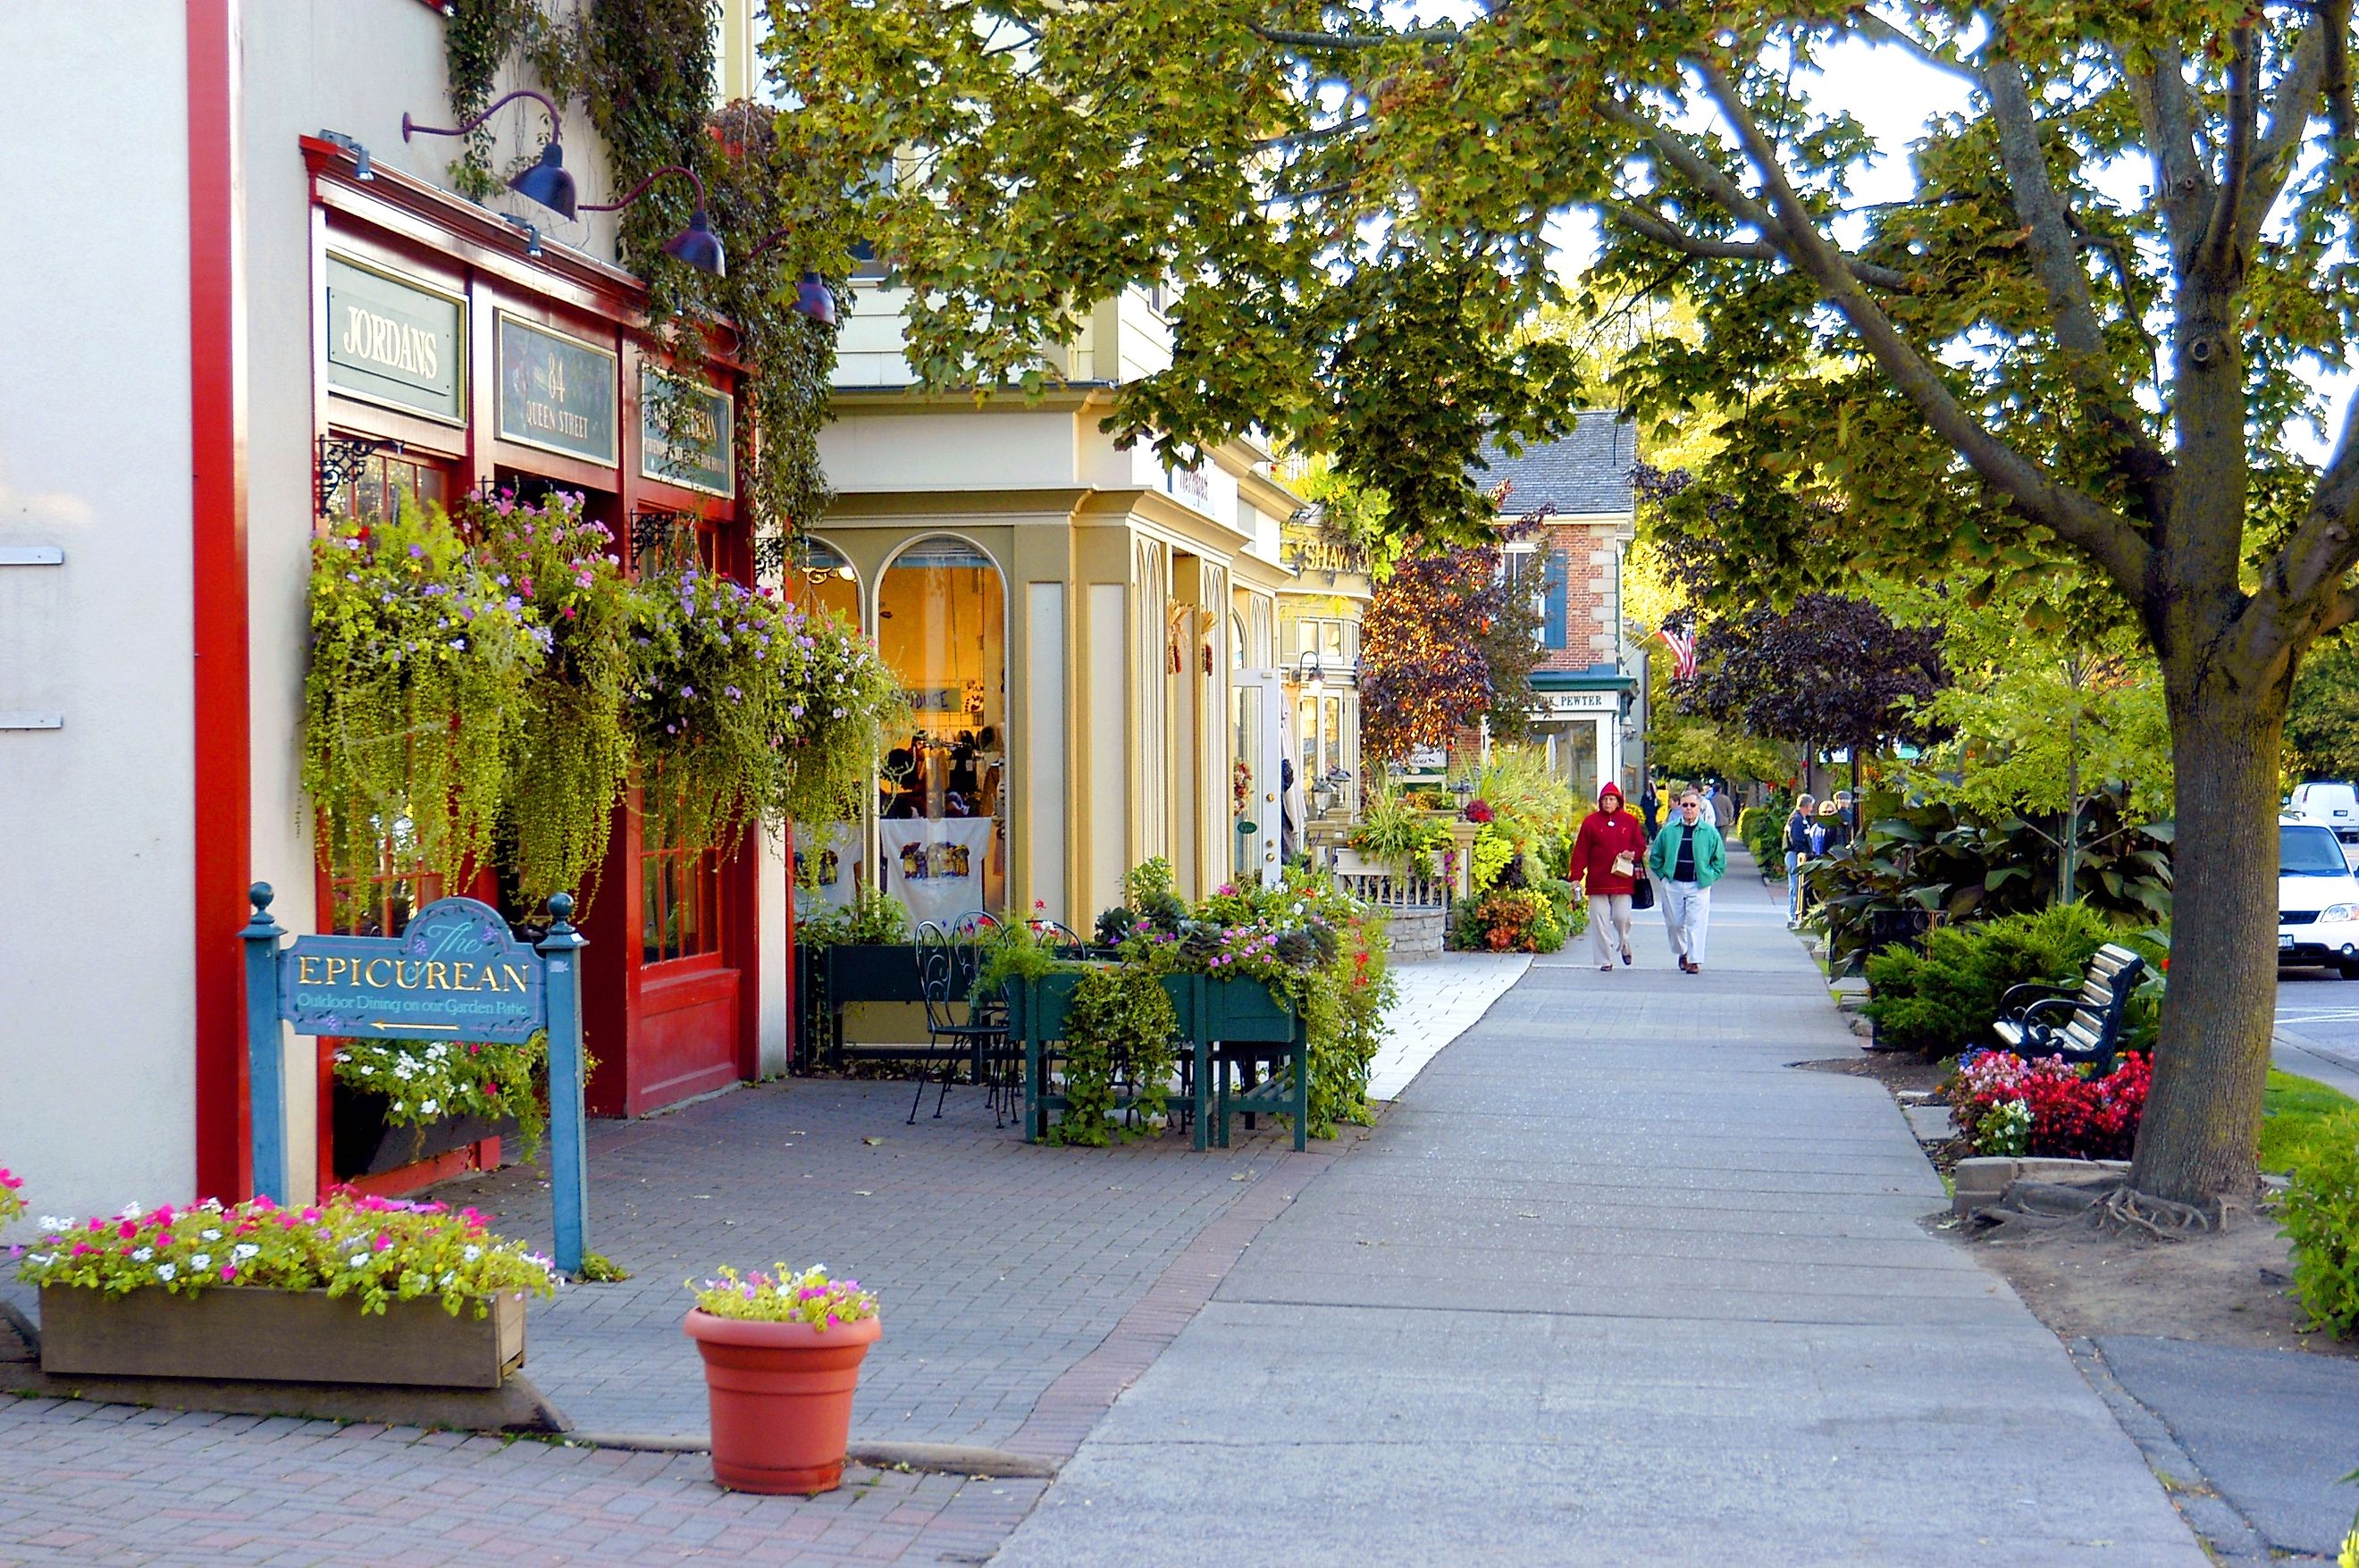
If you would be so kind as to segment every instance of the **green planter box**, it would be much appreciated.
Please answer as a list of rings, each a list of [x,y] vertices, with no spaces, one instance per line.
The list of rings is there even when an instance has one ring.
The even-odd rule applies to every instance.
[[[323,1289],[301,1291],[226,1286],[179,1296],[152,1286],[114,1297],[92,1289],[52,1285],[41,1289],[41,1370],[54,1376],[96,1376],[496,1388],[525,1359],[525,1312],[522,1295],[491,1297],[487,1315],[477,1318],[470,1305],[452,1317],[436,1298],[391,1302],[383,1315],[362,1312],[357,1297],[331,1298]]]

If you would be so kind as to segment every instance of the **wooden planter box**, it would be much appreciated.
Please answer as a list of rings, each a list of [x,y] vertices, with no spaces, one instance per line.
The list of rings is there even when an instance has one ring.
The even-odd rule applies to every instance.
[[[223,1286],[184,1296],[149,1286],[118,1297],[83,1287],[49,1286],[41,1290],[41,1365],[45,1374],[495,1388],[525,1361],[525,1307],[521,1294],[492,1298],[487,1315],[477,1319],[471,1305],[452,1317],[436,1298],[391,1302],[384,1315],[364,1314],[355,1297],[331,1299],[323,1290],[299,1291]]]
[[[332,1132],[334,1177],[339,1181],[379,1175],[463,1149],[489,1138],[513,1139],[519,1137],[518,1125],[512,1117],[456,1116],[415,1126],[395,1126],[386,1119],[389,1100],[385,1094],[336,1082],[332,1090]]]

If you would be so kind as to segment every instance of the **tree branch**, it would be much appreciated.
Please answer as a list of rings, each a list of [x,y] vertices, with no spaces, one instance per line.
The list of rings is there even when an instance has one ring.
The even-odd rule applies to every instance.
[[[2344,581],[2359,561],[2359,396],[2354,396],[2347,408],[2339,441],[2299,525],[2267,567],[2260,586],[2239,618],[2236,633],[2239,648],[2248,658],[2256,657],[2298,636],[2305,621],[2315,635],[2348,623],[2357,590]]]
[[[1946,49],[1930,44],[1874,12],[1859,11],[1850,18],[1868,38],[1895,44],[1929,67],[1951,74],[1973,86],[1983,86],[1983,78],[1971,63]]]
[[[1692,234],[1644,208],[1626,202],[1605,202],[1604,211],[1647,238],[1686,256],[1702,259],[1784,261],[1784,253],[1769,241],[1719,239]],[[1911,286],[1906,275],[1895,269],[1846,256],[1843,262],[1855,277],[1869,286],[1907,292]]]
[[[1820,233],[1778,158],[1777,149],[1752,117],[1725,71],[1710,59],[1692,58],[1687,62],[1697,71],[1760,173],[1788,244],[1788,257],[1852,323],[1868,351],[1930,426],[1995,489],[2006,495],[2030,518],[2094,560],[2133,600],[2143,598],[2151,550],[2126,520],[2093,499],[2057,481],[1998,438],[1962,404],[1940,375],[1867,295],[1832,243]]]
[[[2197,150],[2194,113],[2183,74],[2183,58],[2174,45],[2153,50],[2154,69],[2146,72],[2132,71],[2126,60],[2116,53],[2116,64],[2130,85],[2155,175],[2157,194],[2170,233],[2174,260],[2185,263],[2199,241],[2201,208],[2212,189],[2210,172]]]
[[[1462,41],[1463,35],[1460,29],[1448,27],[1414,29],[1385,34],[1339,34],[1277,28],[1252,22],[1251,30],[1268,43],[1285,48],[1316,50],[1332,49],[1366,50],[1397,45]]]
[[[2245,192],[2234,218],[2237,253],[2247,260],[2255,252],[2267,218],[2291,175],[2330,68],[2325,20],[2314,20],[2301,39],[2270,103],[2267,130],[2253,151]]]
[[[2239,27],[2232,31],[2233,58],[2229,67],[2225,110],[2227,132],[2221,178],[2196,255],[2197,267],[2217,283],[2230,286],[2241,272],[2245,259],[2236,242],[2245,190],[2252,169],[2257,115],[2257,63],[2255,58],[2256,41],[2250,27]]]

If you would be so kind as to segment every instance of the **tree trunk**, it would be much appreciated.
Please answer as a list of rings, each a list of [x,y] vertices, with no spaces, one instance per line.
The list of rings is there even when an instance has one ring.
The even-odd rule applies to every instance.
[[[2164,671],[2173,740],[2177,802],[2170,967],[2150,1094],[2136,1147],[2131,1182],[2141,1192],[2211,1209],[2222,1200],[2248,1201],[2255,1184],[2256,1146],[2274,1018],[2277,890],[2276,822],[2280,750],[2289,681],[2237,681],[2198,654],[2166,657]]]

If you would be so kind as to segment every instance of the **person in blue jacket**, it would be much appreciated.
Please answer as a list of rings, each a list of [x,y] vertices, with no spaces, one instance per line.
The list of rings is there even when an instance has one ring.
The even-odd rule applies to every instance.
[[[1680,799],[1677,816],[1654,839],[1647,855],[1648,868],[1661,888],[1667,927],[1674,957],[1684,973],[1699,974],[1704,955],[1709,920],[1711,887],[1725,873],[1725,847],[1718,828],[1705,813],[1701,793],[1689,789]]]

